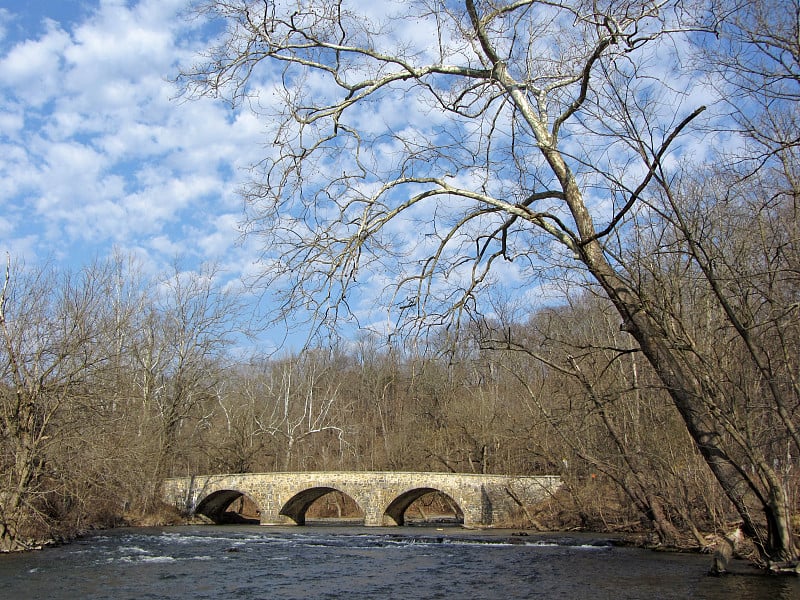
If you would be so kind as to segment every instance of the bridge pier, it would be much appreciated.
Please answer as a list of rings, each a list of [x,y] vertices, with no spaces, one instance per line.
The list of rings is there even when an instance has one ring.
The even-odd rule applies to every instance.
[[[464,527],[492,527],[510,523],[521,510],[548,498],[562,483],[558,476],[513,476],[436,473],[364,472],[308,472],[304,473],[279,473],[211,475],[169,479],[164,482],[163,495],[165,501],[183,512],[197,512],[219,521],[228,505],[244,494],[259,507],[261,525],[304,525],[306,512],[317,499],[335,490],[344,493],[354,500],[364,514],[364,526],[387,526],[404,524],[406,510],[415,500],[429,492],[437,491],[449,497],[462,514]]]

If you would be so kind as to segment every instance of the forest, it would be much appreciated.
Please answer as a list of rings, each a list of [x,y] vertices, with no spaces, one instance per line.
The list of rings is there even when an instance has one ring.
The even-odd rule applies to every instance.
[[[738,516],[689,437],[670,398],[608,301],[587,287],[560,305],[541,309],[524,320],[508,305],[508,322],[469,322],[455,341],[442,331],[423,346],[417,340],[391,341],[366,335],[354,341],[277,356],[240,355],[237,351],[240,306],[235,296],[216,287],[214,272],[191,273],[177,269],[168,277],[146,278],[132,258],[119,256],[74,272],[10,265],[3,291],[2,486],[2,523],[5,548],[28,547],[50,538],[67,538],[91,528],[174,519],[158,501],[163,477],[210,473],[316,470],[393,470],[562,475],[566,486],[532,518],[515,526],[637,533],[652,545],[703,549],[737,525]],[[759,323],[758,351],[769,359],[771,383],[760,377],[745,345],[714,307],[713,294],[698,277],[673,279],[668,295],[681,298],[681,327],[691,331],[698,360],[714,366],[702,375],[728,399],[730,424],[747,433],[740,460],[757,450],[780,477],[798,515],[796,439],[785,433],[765,387],[777,382],[792,422],[797,423],[798,331],[795,309],[776,310],[773,303],[797,291],[775,271],[775,287],[759,279],[746,280]],[[734,252],[754,251],[753,262],[769,251],[746,238]]]

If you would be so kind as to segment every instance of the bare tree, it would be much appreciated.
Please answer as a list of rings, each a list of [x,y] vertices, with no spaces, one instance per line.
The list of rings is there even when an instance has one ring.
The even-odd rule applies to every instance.
[[[749,477],[721,434],[727,425],[707,404],[708,388],[685,352],[688,341],[680,329],[666,327],[625,268],[624,243],[632,215],[658,187],[670,191],[669,152],[705,107],[692,102],[692,74],[665,68],[690,40],[680,32],[694,23],[688,4],[631,0],[624,3],[466,0],[462,5],[421,0],[388,5],[388,12],[375,15],[375,8],[342,1],[257,2],[248,0],[210,0],[200,5],[203,14],[225,18],[226,33],[202,63],[181,75],[189,93],[225,96],[233,102],[245,101],[270,119],[275,149],[245,194],[250,210],[247,233],[264,239],[263,283],[284,290],[283,310],[310,309],[323,325],[348,313],[354,292],[383,294],[397,321],[431,324],[459,323],[464,311],[478,308],[482,289],[512,281],[531,293],[541,285],[540,273],[553,263],[580,268],[604,291],[670,394],[693,440],[742,518],[745,529],[767,562],[797,561],[798,553],[788,520],[788,501],[782,483],[765,469],[758,480]]]
[[[587,477],[586,466],[611,481],[624,493],[626,500],[651,527],[655,543],[680,547],[687,544],[683,529],[693,536],[695,545],[706,546],[691,517],[692,505],[681,502],[681,490],[688,486],[675,473],[693,468],[691,439],[680,428],[679,418],[653,373],[643,361],[638,349],[624,332],[620,332],[612,308],[606,300],[585,293],[570,299],[569,306],[539,311],[526,326],[514,325],[515,335],[498,336],[505,328],[485,323],[484,343],[498,351],[521,352],[531,360],[507,359],[502,362],[503,367],[519,379],[527,392],[527,404],[532,417],[544,419],[548,429],[560,441],[561,453],[573,466],[563,469],[565,480],[573,487]],[[531,361],[540,363],[548,372],[543,382],[532,374]],[[599,481],[590,480],[595,498],[586,504],[594,504],[601,488]]]
[[[315,468],[319,461],[324,459],[326,443],[312,446],[314,440],[327,437],[336,447],[335,456],[341,456],[348,449],[345,426],[350,421],[336,411],[345,401],[342,397],[341,384],[329,359],[321,352],[309,351],[300,355],[274,361],[263,362],[255,372],[255,381],[248,386],[248,393],[255,395],[248,400],[260,406],[256,416],[256,433],[267,436],[275,443],[276,469],[285,470]],[[299,451],[304,444],[317,450]]]
[[[152,296],[135,322],[128,346],[133,360],[133,393],[139,402],[140,435],[154,446],[149,477],[154,498],[158,494],[162,479],[178,467],[190,468],[186,463],[180,464],[177,443],[190,415],[202,422],[202,410],[213,411],[217,403],[217,391],[225,366],[225,351],[234,341],[238,329],[239,301],[236,293],[222,288],[217,279],[219,273],[215,267],[208,266],[199,271],[183,271],[176,264],[172,272],[153,284]]]
[[[208,472],[242,473],[274,470],[274,449],[269,448],[269,438],[262,429],[259,424],[264,422],[269,406],[259,374],[247,365],[241,365],[227,372],[224,386],[220,386],[215,414],[208,428],[207,435],[202,436],[209,465]]]
[[[109,322],[103,312],[104,271],[98,267],[88,267],[79,273],[59,276],[48,266],[33,270],[13,269],[9,258],[0,295],[0,437],[2,444],[0,459],[0,551],[16,550],[49,535],[57,528],[58,512],[47,510],[65,493],[62,483],[70,477],[58,473],[60,467],[69,469],[57,452],[63,437],[77,431],[76,416],[65,414],[72,405],[75,391],[87,387],[92,374],[104,360],[101,341]]]

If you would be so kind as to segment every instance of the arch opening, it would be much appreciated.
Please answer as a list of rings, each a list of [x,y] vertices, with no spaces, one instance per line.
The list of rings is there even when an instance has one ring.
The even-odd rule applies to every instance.
[[[207,517],[217,524],[260,524],[260,511],[258,505],[248,496],[239,490],[219,490],[210,494],[197,504],[194,512]]]
[[[352,497],[341,491],[331,487],[315,487],[303,491],[295,495],[284,505],[279,514],[290,519],[297,525],[323,525],[327,524],[344,525],[364,524],[365,513]]]
[[[463,510],[453,498],[443,492],[434,488],[417,488],[406,492],[394,499],[384,512],[384,520],[389,520],[397,525],[453,525],[463,525],[464,521]]]

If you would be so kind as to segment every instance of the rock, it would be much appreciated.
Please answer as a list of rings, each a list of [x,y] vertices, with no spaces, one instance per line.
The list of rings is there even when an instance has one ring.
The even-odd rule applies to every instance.
[[[712,565],[710,571],[710,575],[719,576],[727,573],[727,568],[730,560],[743,538],[743,534],[739,526],[734,531],[725,536],[717,545],[712,557]]]
[[[780,574],[785,574],[800,575],[800,563],[794,562],[776,562],[768,564],[769,572]]]

